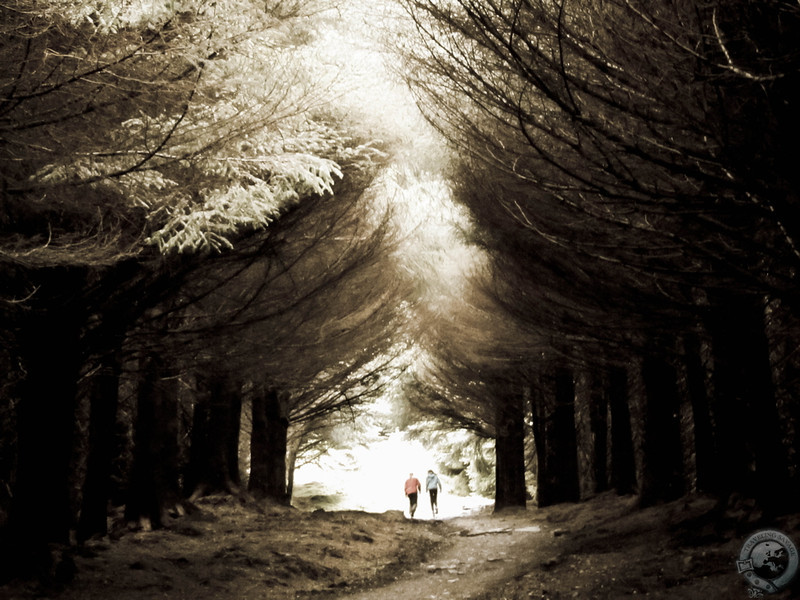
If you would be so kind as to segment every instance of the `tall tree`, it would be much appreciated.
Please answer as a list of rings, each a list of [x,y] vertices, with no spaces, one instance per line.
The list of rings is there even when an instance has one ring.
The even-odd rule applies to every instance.
[[[70,467],[75,419],[77,384],[80,372],[80,328],[83,321],[82,308],[72,293],[46,298],[44,290],[36,300],[59,305],[59,310],[37,308],[27,312],[23,326],[27,336],[19,340],[19,358],[26,373],[18,391],[23,401],[18,404],[16,414],[17,442],[17,458],[12,501],[5,537],[14,544],[3,548],[6,565],[24,575],[46,573],[53,567],[47,548],[49,542],[66,544],[73,521],[69,492]],[[50,277],[61,282],[62,291],[80,286],[81,275],[69,269],[57,269]]]
[[[289,421],[285,398],[281,398],[278,390],[261,388],[254,393],[252,402],[251,467],[247,490],[257,498],[268,498],[281,503],[288,503],[290,497],[287,476],[287,452]]]
[[[121,365],[119,353],[113,353],[102,358],[100,367],[91,377],[89,397],[90,401],[89,443],[86,471],[86,476],[82,491],[82,500],[77,533],[79,540],[83,541],[95,535],[104,536],[108,533],[108,507],[112,492],[111,487],[112,464],[115,453],[115,429],[118,407]]]
[[[501,397],[495,399],[496,412],[495,425],[495,511],[508,507],[525,507],[528,496],[525,483],[525,444],[523,391],[520,387],[508,391]]]
[[[134,439],[134,455],[125,515],[127,521],[141,524],[144,528],[159,527],[169,522],[170,515],[176,513],[181,494],[179,486],[178,403],[176,368],[169,364],[169,358],[159,355],[151,355],[140,358],[139,379],[137,391],[136,420]]]
[[[618,367],[609,369],[608,390],[609,395],[610,439],[610,485],[621,494],[634,493],[636,486],[636,481],[633,444],[629,403],[629,394],[628,375],[625,369]]]
[[[190,454],[184,484],[186,494],[193,497],[222,492],[238,494],[241,486],[239,458],[239,437],[241,425],[242,395],[242,384],[238,382],[233,374],[225,371],[223,366],[201,365],[196,375],[196,391],[191,431]]]

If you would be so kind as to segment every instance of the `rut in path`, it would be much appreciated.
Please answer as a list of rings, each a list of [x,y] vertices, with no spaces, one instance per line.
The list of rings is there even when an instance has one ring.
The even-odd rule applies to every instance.
[[[501,583],[540,567],[547,554],[547,550],[552,536],[539,525],[532,524],[529,515],[517,515],[486,517],[466,517],[456,518],[448,521],[456,530],[445,545],[433,556],[413,570],[407,570],[388,585],[340,597],[347,600],[383,600],[391,598],[458,599],[479,598],[496,588]]]

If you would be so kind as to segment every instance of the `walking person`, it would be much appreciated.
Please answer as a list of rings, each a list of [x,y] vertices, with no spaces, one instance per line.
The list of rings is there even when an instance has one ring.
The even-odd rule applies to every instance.
[[[413,519],[417,506],[418,494],[421,490],[421,484],[419,480],[413,476],[413,473],[409,473],[409,477],[404,484],[404,491],[409,500],[409,510],[411,518]]]
[[[432,513],[434,516],[438,514],[438,492],[442,490],[441,482],[436,474],[432,470],[428,470],[426,482],[426,488],[429,493]]]

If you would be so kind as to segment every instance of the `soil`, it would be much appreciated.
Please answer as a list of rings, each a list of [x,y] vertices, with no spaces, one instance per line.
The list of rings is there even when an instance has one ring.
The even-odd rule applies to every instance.
[[[492,512],[486,510],[445,520],[409,519],[399,510],[380,514],[355,511],[303,511],[293,508],[244,505],[229,497],[209,497],[199,502],[197,512],[175,520],[168,528],[156,531],[130,531],[122,526],[109,537],[68,551],[64,565],[76,565],[73,581],[59,585],[57,577],[47,584],[16,581],[0,588],[0,599],[17,600],[48,598],[63,600],[121,600],[190,599],[194,600],[333,599],[366,600],[405,598],[496,600],[585,598],[594,600],[639,597],[681,599],[751,598],[757,595],[737,572],[736,561],[743,542],[754,532],[764,528],[778,529],[800,543],[800,514],[788,515],[765,525],[762,515],[748,501],[741,500],[721,515],[714,512],[712,499],[697,497],[645,509],[637,508],[634,498],[605,494],[584,503]],[[800,597],[797,577],[790,588],[768,597],[782,599]]]

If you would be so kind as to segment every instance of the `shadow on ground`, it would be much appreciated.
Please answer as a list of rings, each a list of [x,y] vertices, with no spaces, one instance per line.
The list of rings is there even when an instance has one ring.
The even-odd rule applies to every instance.
[[[723,514],[713,513],[714,501],[700,496],[638,511],[634,498],[604,494],[588,502],[537,509],[485,512],[443,521],[407,520],[399,510],[379,514],[356,511],[304,511],[286,507],[245,505],[230,497],[216,496],[200,500],[197,513],[176,520],[160,531],[132,531],[120,526],[111,537],[69,550],[78,572],[69,584],[14,582],[0,588],[0,597],[16,600],[43,598],[70,600],[238,599],[385,598],[386,591],[406,580],[419,598],[536,599],[558,600],[568,598],[607,599],[646,595],[651,598],[753,598],[735,565],[742,543],[755,531],[769,527],[778,529],[800,543],[800,514],[793,514],[766,524],[750,501],[738,500]],[[800,597],[797,577],[792,587],[770,598]],[[427,578],[436,585],[431,588],[417,586]]]

